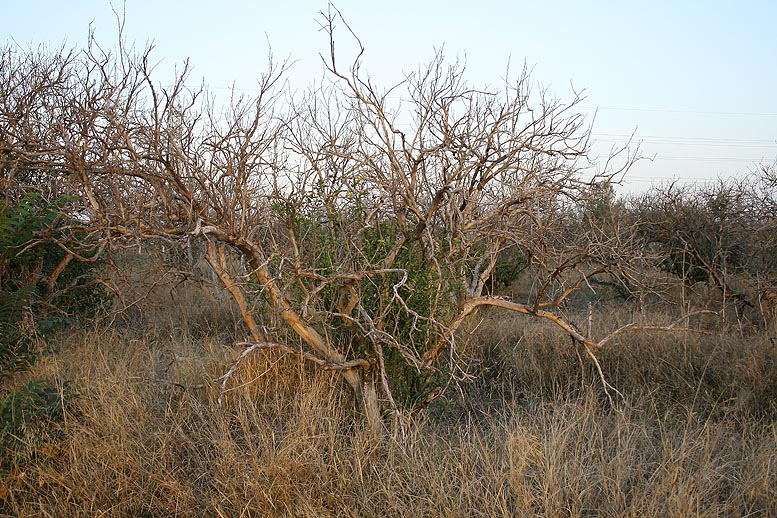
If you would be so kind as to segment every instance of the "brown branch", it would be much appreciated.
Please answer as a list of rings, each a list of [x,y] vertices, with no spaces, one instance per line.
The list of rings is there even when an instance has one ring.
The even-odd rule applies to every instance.
[[[449,326],[449,336],[439,340],[437,344],[424,355],[424,366],[429,367],[453,339],[453,335],[468,316],[482,306],[493,306],[541,318],[552,322],[563,330],[576,341],[594,350],[600,349],[599,345],[584,335],[571,324],[558,315],[545,310],[537,309],[532,305],[516,303],[499,297],[488,296],[470,299],[464,303],[458,315]]]
[[[577,281],[574,283],[557,298],[553,301],[544,302],[539,304],[538,308],[553,307],[558,307],[573,293],[580,288],[583,283],[588,284],[593,277],[597,275],[609,271],[609,266],[602,266],[587,274],[581,273]]]
[[[691,318],[691,317],[703,314],[710,314],[717,315],[720,313],[710,310],[700,310],[683,316],[668,326],[638,326],[634,323],[627,324],[617,329],[601,340],[597,344],[599,349],[603,348],[607,342],[620,335],[629,332],[646,332],[653,331],[676,332],[686,332],[711,335],[712,333],[699,329],[688,327],[677,327],[678,324]]]
[[[53,289],[59,277],[67,266],[75,257],[72,253],[67,253],[63,258],[58,264],[49,276],[46,282],[49,289]]]
[[[208,239],[205,257],[212,270],[216,273],[224,286],[230,294],[237,305],[242,317],[248,328],[254,341],[262,343],[265,339],[256,323],[240,288],[237,283],[230,275],[227,270],[227,266],[225,254],[224,245],[217,246],[210,240]]]
[[[368,370],[371,366],[370,362],[364,359],[358,359],[339,362],[328,361],[311,354],[280,343],[272,342],[239,342],[234,345],[248,347],[252,349],[265,349],[274,348],[282,350],[289,353],[297,355],[306,360],[316,364],[327,370],[340,370],[342,371],[360,368]]]

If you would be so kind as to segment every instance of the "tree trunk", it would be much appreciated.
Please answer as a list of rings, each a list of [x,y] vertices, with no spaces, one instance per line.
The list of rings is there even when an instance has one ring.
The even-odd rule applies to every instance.
[[[346,360],[345,356],[326,341],[324,337],[295,311],[267,269],[260,251],[251,243],[242,239],[230,239],[228,235],[212,228],[208,228],[206,233],[211,233],[224,242],[229,242],[238,248],[247,259],[257,279],[264,287],[264,292],[284,322],[317,353],[327,361],[336,364],[343,364]],[[364,368],[351,368],[341,370],[343,376],[353,391],[357,405],[364,416],[371,431],[376,434],[381,434],[383,426],[374,375]]]
[[[377,383],[373,374],[369,372],[363,371],[359,377],[361,378],[358,390],[354,389],[358,406],[359,405],[371,432],[376,436],[380,435],[383,431],[383,422],[378,399],[376,384]]]
[[[259,329],[249,309],[245,299],[236,280],[232,278],[228,272],[223,243],[217,247],[212,241],[208,240],[206,254],[206,259],[212,269],[218,276],[222,283],[230,294],[237,305],[242,317],[250,332],[254,341],[261,342],[265,340],[265,338]]]

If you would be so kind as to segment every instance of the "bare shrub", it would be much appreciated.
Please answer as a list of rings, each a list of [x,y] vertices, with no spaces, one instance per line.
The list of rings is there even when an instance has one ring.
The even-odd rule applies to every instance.
[[[186,66],[172,85],[161,87],[152,80],[151,49],[137,52],[121,43],[112,55],[93,42],[82,52],[21,53],[13,48],[3,52],[0,133],[3,170],[9,186],[20,171],[34,172],[78,201],[70,210],[92,239],[71,253],[77,258],[155,240],[170,246],[194,239],[239,309],[250,334],[246,347],[289,349],[324,368],[341,372],[375,429],[386,412],[396,421],[428,404],[451,383],[467,378],[457,331],[485,305],[542,319],[558,327],[598,367],[595,353],[620,334],[645,328],[630,322],[595,331],[575,323],[567,305],[576,292],[591,290],[599,278],[633,293],[652,288],[642,282],[646,251],[632,225],[601,212],[602,189],[634,161],[628,149],[616,150],[624,167],[597,169],[588,160],[590,130],[577,110],[579,95],[566,102],[532,90],[527,70],[506,78],[499,88],[479,89],[466,83],[463,67],[439,55],[391,89],[381,90],[363,69],[363,49],[355,36],[358,52],[346,66],[334,46],[335,23],[350,31],[338,12],[322,15],[322,27],[329,40],[329,52],[322,57],[330,82],[298,97],[286,93],[283,80],[287,64],[270,62],[254,98],[237,98],[221,112],[207,99],[207,92],[188,90]],[[483,289],[508,254],[533,283],[524,301],[490,295]],[[662,327],[666,330],[684,329],[686,314]],[[579,218],[585,205],[594,212]]]
[[[717,290],[724,310],[731,308],[735,318],[754,322],[762,325],[773,320],[775,283],[777,279],[777,214],[775,201],[777,194],[774,178],[774,167],[765,167],[743,178],[695,186],[680,186],[672,184],[656,188],[630,201],[634,216],[641,221],[639,228],[648,245],[660,254],[660,267],[680,278],[687,286],[692,287],[698,283],[710,285]]]

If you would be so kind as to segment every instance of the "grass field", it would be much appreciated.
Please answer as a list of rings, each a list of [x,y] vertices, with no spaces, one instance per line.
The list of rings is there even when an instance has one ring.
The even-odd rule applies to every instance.
[[[770,334],[734,328],[722,334],[628,334],[600,355],[605,376],[622,394],[609,401],[590,362],[580,362],[568,339],[548,326],[519,315],[484,311],[463,337],[476,381],[449,390],[402,431],[375,438],[360,423],[349,391],[338,374],[313,370],[291,355],[257,353],[243,362],[230,380],[221,406],[219,381],[240,352],[228,345],[243,332],[235,314],[196,291],[181,287],[173,304],[167,299],[139,307],[133,315],[72,329],[49,339],[56,351],[14,382],[22,385],[28,377],[52,380],[76,393],[61,422],[38,422],[25,433],[25,447],[11,453],[10,469],[0,477],[0,513],[11,516],[528,516],[777,516],[777,346]],[[603,322],[621,308],[602,312],[595,322]]]

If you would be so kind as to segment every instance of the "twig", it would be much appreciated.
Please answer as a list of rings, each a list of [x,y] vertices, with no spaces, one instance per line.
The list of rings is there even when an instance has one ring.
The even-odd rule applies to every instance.
[[[702,314],[718,314],[717,312],[709,310],[700,310],[686,315],[678,319],[668,326],[638,326],[634,323],[627,324],[617,329],[596,344],[597,349],[602,349],[607,342],[619,335],[627,332],[644,331],[686,332],[702,334],[712,334],[706,331],[689,327],[677,327],[678,324],[694,316]]]
[[[622,400],[626,400],[625,396],[607,381],[600,364],[594,353],[588,345],[584,343],[583,345],[587,354],[591,360],[593,362],[598,373],[605,393],[612,407],[615,408],[615,404],[609,390],[614,391]]]
[[[126,379],[133,381],[141,381],[157,383],[161,384],[165,384],[174,386],[183,390],[192,389],[201,389],[206,388],[209,384],[200,384],[187,386],[180,383],[169,380],[154,378],[133,376]]]
[[[260,342],[262,343],[257,343],[246,348],[238,357],[226,374],[215,380],[216,381],[221,380],[221,386],[218,399],[217,400],[218,406],[221,406],[223,402],[223,396],[226,390],[227,383],[238,367],[239,365],[246,356],[253,351],[259,349],[262,345],[269,344],[266,342]]]

